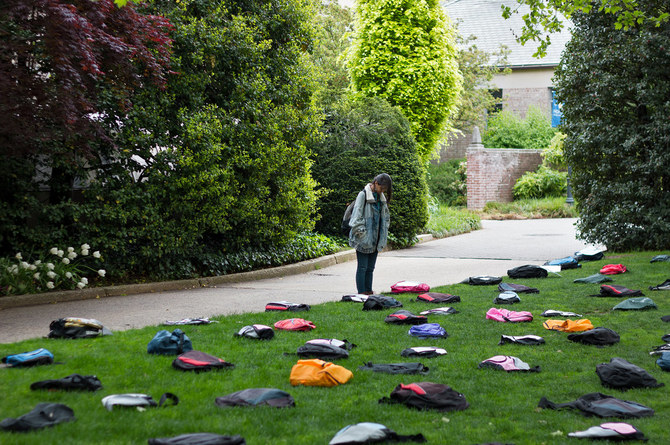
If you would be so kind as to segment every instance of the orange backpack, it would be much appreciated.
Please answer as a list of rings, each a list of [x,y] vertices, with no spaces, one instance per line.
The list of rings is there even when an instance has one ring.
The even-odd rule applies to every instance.
[[[543,323],[544,328],[550,330],[554,330],[566,332],[573,332],[586,331],[590,330],[594,328],[590,320],[586,319],[572,320],[569,319],[565,320],[548,320]]]
[[[344,367],[318,359],[310,359],[306,360],[298,360],[297,364],[293,366],[290,375],[290,383],[294,386],[300,385],[311,386],[322,386],[329,387],[347,383],[353,377],[353,373]]]

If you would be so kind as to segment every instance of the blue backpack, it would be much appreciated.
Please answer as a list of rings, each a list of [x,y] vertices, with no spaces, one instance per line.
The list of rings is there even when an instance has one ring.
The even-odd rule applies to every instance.
[[[41,348],[33,351],[10,355],[2,358],[2,363],[6,363],[10,367],[28,367],[32,366],[50,364],[54,362],[54,357],[52,353],[44,348]]]
[[[171,333],[166,330],[160,330],[148,344],[147,348],[147,352],[151,354],[178,355],[193,350],[192,342],[181,329],[176,329]]]
[[[414,336],[420,338],[444,338],[448,337],[447,331],[437,323],[426,323],[414,326],[413,326],[408,330],[409,335]]]

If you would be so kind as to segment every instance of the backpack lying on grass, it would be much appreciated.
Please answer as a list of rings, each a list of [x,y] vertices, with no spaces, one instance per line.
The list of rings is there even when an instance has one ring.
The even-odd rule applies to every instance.
[[[486,318],[489,319],[500,322],[530,322],[534,319],[531,313],[526,311],[510,311],[506,309],[494,308],[490,308],[486,314]]]
[[[545,262],[544,265],[553,266],[560,266],[561,270],[573,269],[581,267],[577,259],[571,256],[553,260]]]
[[[607,297],[628,297],[641,296],[645,295],[639,290],[630,289],[620,285],[610,285],[604,284],[600,286],[600,293],[592,296]]]
[[[553,330],[565,332],[577,332],[586,331],[590,330],[594,328],[590,320],[586,319],[571,320],[548,320],[543,323],[544,328],[548,330]]]
[[[526,286],[521,284],[505,283],[500,283],[498,286],[498,291],[503,292],[510,291],[518,293],[539,293],[539,289],[532,287]]]
[[[613,310],[642,310],[657,309],[657,305],[650,298],[646,297],[639,297],[635,298],[630,298],[623,301],[613,307]]]
[[[536,345],[545,344],[544,338],[534,335],[514,336],[502,335],[499,344],[500,345],[511,343],[525,345]]]
[[[156,333],[152,340],[147,344],[147,352],[151,354],[173,355],[177,355],[193,349],[192,342],[181,329],[176,329],[171,333],[166,330],[162,330]]]
[[[553,310],[549,309],[551,310],[545,310],[541,315],[541,316],[548,317],[560,316],[569,317],[583,317],[581,316],[583,315],[572,312]]]
[[[13,354],[3,357],[1,361],[9,367],[27,367],[50,364],[54,363],[54,357],[52,353],[46,349],[40,348],[32,351],[15,354]]]
[[[278,389],[270,388],[250,388],[215,398],[215,404],[220,407],[247,406],[267,406],[281,408],[295,406],[295,402],[292,396],[288,393]]]
[[[494,285],[498,284],[502,282],[502,277],[481,275],[479,276],[475,276],[469,277],[460,282],[461,284],[478,285]]]
[[[526,363],[516,357],[512,356],[496,355],[479,363],[478,367],[482,369],[487,368],[491,368],[501,370],[508,372],[520,371],[523,372],[540,372],[540,366],[531,367]]]
[[[233,335],[235,336],[263,340],[269,340],[273,338],[275,334],[273,329],[269,326],[258,324],[251,325],[245,326]]]
[[[424,302],[436,304],[443,304],[460,302],[461,300],[460,296],[451,295],[451,294],[433,292],[429,292],[418,295],[416,299],[417,302]]]
[[[436,347],[430,346],[428,347],[415,347],[407,348],[401,351],[401,356],[406,357],[415,357],[432,358],[447,354],[447,350]]]
[[[199,318],[185,318],[180,320],[172,321],[166,321],[160,324],[169,326],[182,325],[199,325],[217,323],[219,321],[211,320],[207,317],[201,317]]]
[[[317,359],[300,360],[292,367],[290,375],[290,384],[294,386],[300,385],[311,386],[319,386],[330,387],[345,384],[353,378],[353,373],[344,367]]]
[[[540,266],[532,265],[529,264],[516,267],[508,270],[507,274],[509,277],[514,279],[519,278],[545,278],[549,275],[546,269]]]
[[[596,366],[596,372],[600,379],[602,384],[607,387],[623,390],[634,388],[645,388],[643,387],[654,388],[664,386],[664,384],[660,383],[645,370],[621,358],[616,357],[611,359],[609,363],[601,363]]]
[[[627,272],[627,268],[622,264],[609,264],[604,266],[600,269],[599,273],[605,275],[610,275],[619,274]]]
[[[456,314],[460,312],[454,309],[456,308],[450,307],[437,307],[439,308],[434,308],[424,311],[420,312],[420,315],[445,315]]]
[[[419,382],[406,385],[400,384],[393,389],[388,398],[385,397],[379,400],[379,403],[394,404],[403,404],[409,407],[421,410],[454,411],[458,411],[468,409],[469,405],[464,396],[447,385],[430,382]]]
[[[349,350],[353,349],[356,345],[349,342],[346,339],[342,341],[337,339],[314,339],[308,341],[297,349],[297,355],[304,358],[317,358],[323,360],[331,360],[347,358],[349,357]]]
[[[403,307],[402,303],[395,299],[395,298],[382,295],[370,295],[366,300],[363,305],[362,310],[366,311],[369,310],[381,310],[398,307]]]
[[[557,410],[565,408],[576,409],[586,416],[595,416],[603,418],[609,417],[628,418],[633,418],[650,417],[654,415],[654,410],[638,403],[619,399],[611,396],[599,393],[589,393],[580,397],[575,401],[559,404],[549,401],[546,397],[542,397],[538,404],[538,408]]]
[[[659,262],[670,262],[670,255],[665,254],[661,254],[653,257],[650,261],[650,263]]]
[[[49,327],[50,331],[47,338],[58,338],[73,339],[97,337],[103,335],[112,335],[111,331],[104,327],[98,320],[92,319],[72,317],[58,319],[51,322]]]
[[[176,405],[179,403],[179,399],[175,394],[165,392],[161,397],[158,403],[149,395],[136,393],[119,394],[115,394],[107,396],[102,399],[102,404],[108,411],[112,411],[115,406],[136,408],[140,411],[144,410],[147,407],[158,407],[167,406],[166,403],[169,399],[171,401],[170,405]]]
[[[387,316],[384,321],[390,324],[396,324],[403,325],[407,324],[412,325],[416,325],[423,324],[427,322],[427,317],[422,315],[418,316],[408,311],[404,310],[399,310]]]
[[[411,327],[408,332],[409,335],[422,339],[435,338],[447,338],[448,334],[445,329],[441,327],[438,323],[423,323],[425,324],[416,325]]]
[[[299,318],[293,318],[291,319],[281,320],[275,323],[274,326],[275,328],[280,330],[295,331],[308,331],[316,328],[313,322]]]
[[[54,403],[39,403],[29,412],[17,418],[5,418],[0,423],[0,429],[7,431],[24,432],[43,428],[53,426],[60,423],[71,421],[75,419],[73,410],[64,404]]]
[[[670,351],[662,351],[660,355],[662,355],[657,359],[656,364],[664,371],[670,371]]]
[[[211,433],[191,433],[165,438],[154,438],[148,439],[148,444],[151,445],[245,445],[246,443],[245,439],[241,436],[237,435],[232,436],[226,435],[222,435]]]
[[[271,302],[265,305],[265,311],[288,311],[292,312],[307,311],[311,310],[309,304],[303,304],[293,303],[285,301],[281,301],[277,302]]]
[[[351,294],[349,295],[344,295],[341,300],[343,302],[350,302],[363,303],[368,299],[368,295],[360,294]]]
[[[517,293],[512,291],[506,291],[500,293],[493,301],[494,304],[512,304],[520,302],[521,300]]]
[[[581,332],[568,335],[567,339],[571,341],[583,344],[601,346],[607,346],[615,344],[620,341],[620,337],[618,333],[608,328],[602,327],[596,327],[596,328]]]
[[[637,440],[646,441],[647,439],[644,434],[631,425],[624,423],[604,423],[599,426],[590,427],[588,430],[568,433],[569,438],[570,437],[596,439],[603,439],[619,441],[622,440]]]
[[[590,275],[590,276],[573,280],[574,284],[575,283],[598,284],[606,282],[613,282],[612,278],[609,277],[598,273],[599,274]]]
[[[658,285],[654,286],[649,286],[649,290],[670,290],[670,279],[667,279],[662,283]]]
[[[604,252],[598,248],[591,246],[589,246],[577,252],[575,252],[574,257],[578,262],[585,261],[596,261],[602,259],[604,256]]]
[[[396,283],[391,286],[391,291],[394,293],[417,292],[417,293],[426,292],[430,292],[430,286],[427,284],[418,282],[410,281],[401,281]]]
[[[428,374],[429,368],[418,362],[397,363],[383,364],[376,364],[369,362],[357,368],[360,370],[367,370],[377,372],[392,374]]]
[[[410,435],[399,435],[394,431],[381,424],[375,423],[364,422],[346,426],[338,431],[328,444],[331,445],[344,445],[365,444],[393,442],[426,442],[425,438],[422,434]]]
[[[84,376],[77,374],[71,374],[71,375],[58,379],[38,381],[31,384],[30,387],[31,390],[73,390],[96,391],[102,388],[102,385],[99,379],[95,375]]]
[[[227,368],[234,368],[235,365],[212,355],[200,351],[192,350],[179,355],[172,363],[172,366],[176,369],[183,371],[188,371],[201,372]]]

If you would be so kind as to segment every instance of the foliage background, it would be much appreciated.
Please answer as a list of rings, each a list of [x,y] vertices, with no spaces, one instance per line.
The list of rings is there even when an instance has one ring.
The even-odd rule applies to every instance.
[[[556,98],[563,103],[563,118],[562,131],[567,134],[564,151],[568,165],[572,166],[574,193],[580,212],[579,230],[586,241],[605,243],[610,248],[623,249],[670,248],[670,196],[668,189],[670,182],[670,103],[667,99],[670,95],[670,59],[667,52],[670,47],[670,25],[665,21],[658,28],[647,22],[627,30],[617,29],[615,16],[594,9],[588,14],[575,14],[573,35],[555,75],[557,87]],[[660,7],[669,5],[667,1],[655,1],[638,5],[641,10],[651,14]]]

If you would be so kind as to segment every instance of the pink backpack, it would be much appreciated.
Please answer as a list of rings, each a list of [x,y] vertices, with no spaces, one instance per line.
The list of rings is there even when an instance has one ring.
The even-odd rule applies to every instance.
[[[599,272],[600,274],[605,275],[612,275],[617,274],[624,273],[627,271],[626,267],[622,264],[608,264],[604,266],[603,266]]]
[[[479,368],[491,368],[503,370],[508,372],[513,371],[524,371],[539,372],[540,370],[539,366],[533,367],[532,368],[526,363],[516,357],[510,356],[497,355],[483,361],[479,364]]]
[[[305,320],[301,318],[293,318],[291,319],[281,320],[275,323],[274,326],[276,329],[292,331],[308,331],[316,328],[313,322]]]
[[[506,309],[490,308],[486,314],[486,318],[496,321],[503,322],[529,322],[533,320],[533,317],[531,313],[527,311],[510,311]]]
[[[391,290],[393,293],[397,293],[412,292],[421,293],[430,291],[430,286],[424,283],[415,282],[411,281],[400,281],[391,286]]]

